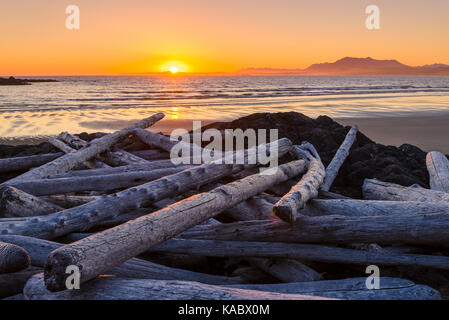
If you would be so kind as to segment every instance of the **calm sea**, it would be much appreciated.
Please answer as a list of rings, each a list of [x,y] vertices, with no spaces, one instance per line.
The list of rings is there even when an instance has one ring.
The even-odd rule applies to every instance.
[[[257,112],[299,111],[311,117],[322,115],[340,118],[345,117],[360,117],[405,116],[421,112],[428,113],[449,112],[449,77],[304,77],[300,76],[234,77],[172,77],[120,76],[118,77],[50,77],[60,81],[56,83],[35,83],[29,86],[0,86],[0,137],[16,137],[50,135],[65,131],[77,132],[98,130],[105,131],[113,131],[127,123],[160,111],[166,113],[167,120],[178,121],[194,119],[209,120],[227,120]]]

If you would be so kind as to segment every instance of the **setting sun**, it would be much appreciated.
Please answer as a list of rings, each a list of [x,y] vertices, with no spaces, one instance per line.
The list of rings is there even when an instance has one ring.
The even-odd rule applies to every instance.
[[[179,72],[179,68],[175,66],[171,66],[173,67],[169,67],[171,68],[169,69],[171,73],[175,74]]]
[[[183,73],[190,71],[188,66],[184,63],[179,61],[168,61],[166,62],[160,66],[160,71],[163,72],[168,72],[172,74]]]

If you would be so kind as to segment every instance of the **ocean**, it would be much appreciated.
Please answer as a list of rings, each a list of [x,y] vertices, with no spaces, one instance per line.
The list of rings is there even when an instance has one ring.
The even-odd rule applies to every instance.
[[[449,113],[449,77],[419,77],[367,76],[359,77],[297,76],[257,76],[249,77],[213,76],[201,77],[177,76],[169,77],[141,76],[112,76],[110,77],[34,77],[57,79],[57,83],[34,83],[28,86],[0,86],[0,138],[45,136],[57,134],[62,131],[69,131],[73,133],[98,131],[111,132],[131,122],[157,112],[165,112],[167,120],[176,121],[196,119],[204,121],[229,120],[256,112],[271,112],[294,111],[301,112],[310,117],[325,115],[335,118],[376,118],[386,116],[402,116],[424,114]]]

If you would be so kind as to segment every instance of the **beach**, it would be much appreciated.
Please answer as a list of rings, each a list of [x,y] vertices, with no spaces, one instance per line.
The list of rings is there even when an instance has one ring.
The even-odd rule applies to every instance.
[[[439,151],[449,155],[449,113],[436,116],[429,115],[400,117],[393,117],[385,116],[377,118],[343,118],[335,120],[343,125],[352,125],[357,124],[362,132],[376,142],[388,145],[399,146],[406,143],[414,145],[425,151]]]

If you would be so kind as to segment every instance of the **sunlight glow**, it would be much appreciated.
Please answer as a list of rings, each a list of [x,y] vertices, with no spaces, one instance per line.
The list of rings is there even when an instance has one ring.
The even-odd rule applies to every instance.
[[[189,67],[184,63],[179,61],[168,61],[166,62],[160,66],[160,71],[163,72],[168,72],[172,74],[183,73],[185,73],[189,71]]]

